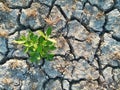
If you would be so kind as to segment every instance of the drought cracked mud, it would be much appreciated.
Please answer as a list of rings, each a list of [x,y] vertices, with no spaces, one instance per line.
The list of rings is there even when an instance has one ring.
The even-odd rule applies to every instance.
[[[120,0],[17,0],[19,1],[13,0],[0,0],[0,90],[119,90],[120,88],[120,30],[119,32],[120,26]],[[53,27],[52,37],[56,38],[57,44],[57,48],[55,52],[54,60],[50,62],[42,59],[39,65],[28,63],[28,55],[22,52],[21,47],[13,44],[12,41],[19,37],[21,35],[26,33],[28,29],[32,30],[34,33],[38,30],[45,30],[49,26]]]

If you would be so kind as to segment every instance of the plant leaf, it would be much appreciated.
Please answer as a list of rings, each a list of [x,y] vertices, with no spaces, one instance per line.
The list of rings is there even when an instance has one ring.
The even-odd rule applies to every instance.
[[[21,41],[17,40],[19,41],[13,41],[13,43],[20,44],[24,44],[25,42],[26,41]]]
[[[40,35],[41,36],[45,38],[46,40],[46,38],[45,34],[41,31],[38,31],[38,32]]]
[[[50,38],[49,36],[51,35],[52,29],[50,26],[46,31],[45,34],[41,31],[38,31],[38,33],[39,35],[36,34],[31,31],[30,30],[28,34],[27,35],[27,36],[22,35],[18,40],[12,42],[23,45],[24,47],[24,52],[29,54],[30,58],[29,58],[31,62],[36,62],[37,64],[38,60],[40,60],[42,58],[46,58],[48,60],[52,60],[54,55],[50,53],[52,52],[51,51],[55,50],[56,49],[55,45],[56,41],[55,40]]]
[[[53,60],[54,54],[50,54],[47,56],[47,60],[50,60],[48,61]]]
[[[51,39],[50,38],[46,39],[54,43],[57,43],[55,39]]]
[[[51,35],[52,29],[53,28],[49,27],[46,32],[46,35],[49,36]]]

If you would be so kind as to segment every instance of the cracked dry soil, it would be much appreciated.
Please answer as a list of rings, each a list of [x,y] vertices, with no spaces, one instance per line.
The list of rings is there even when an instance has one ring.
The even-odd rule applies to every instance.
[[[120,90],[120,0],[0,0],[0,90]],[[17,46],[11,42],[23,34],[26,34],[28,29],[32,30],[34,33],[38,30],[44,31],[48,26],[52,26],[53,30],[52,37],[56,39],[57,43],[57,49],[53,52],[55,53],[54,60],[50,62],[42,59],[38,65],[30,63],[28,59],[28,55],[23,52],[21,46]]]

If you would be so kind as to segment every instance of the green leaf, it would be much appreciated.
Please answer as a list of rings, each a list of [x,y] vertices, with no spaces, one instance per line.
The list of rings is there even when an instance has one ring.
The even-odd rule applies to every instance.
[[[53,43],[51,41],[47,41],[46,44],[47,45],[51,45]]]
[[[45,38],[46,40],[46,38],[45,34],[41,31],[38,31],[38,32],[40,35],[41,36]]]
[[[20,44],[24,44],[26,42],[24,41],[13,41],[13,43]]]
[[[46,32],[46,35],[49,36],[51,35],[52,29],[53,28],[49,27],[48,28]]]
[[[53,60],[54,54],[49,54],[47,57],[47,58],[49,61]]]
[[[31,52],[30,55],[31,57],[30,58],[32,62],[37,62],[35,61],[40,60],[40,56],[39,53],[35,52]]]
[[[38,36],[33,34],[33,32],[30,36],[30,41],[34,43],[37,43],[38,39]]]
[[[56,40],[48,38],[48,40],[54,43],[57,43]]]
[[[26,47],[24,51],[26,54],[29,50],[29,47]]]
[[[36,50],[38,47],[38,45],[37,44],[33,44],[34,49]]]
[[[32,63],[36,61],[37,60],[35,56],[31,56],[30,59],[30,60]]]
[[[40,43],[37,49],[37,53],[38,51],[41,55],[42,53],[42,45]]]
[[[21,36],[18,40],[22,41],[20,40],[25,41],[26,41],[26,36],[21,35]]]
[[[44,38],[40,36],[38,40],[39,40],[39,43],[43,43],[43,42],[45,39]]]
[[[39,41],[38,40],[38,36],[36,35],[34,35],[33,40],[35,42]]]
[[[55,50],[57,48],[53,45],[52,45],[48,47],[50,48],[48,49],[52,50]]]
[[[31,45],[28,43],[27,43],[22,44],[26,47],[30,47]]]

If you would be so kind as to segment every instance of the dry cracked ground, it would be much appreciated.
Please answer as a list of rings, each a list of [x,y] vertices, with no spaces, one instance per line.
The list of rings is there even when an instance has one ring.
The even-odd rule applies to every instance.
[[[120,90],[120,0],[0,0],[0,90]],[[54,60],[52,61],[41,60],[41,61],[38,65],[30,63],[29,60],[28,55],[24,53],[20,46],[14,45],[13,41],[21,35],[26,34],[29,29],[35,32],[39,30],[45,31],[45,29],[50,26],[53,26],[52,37],[56,39],[57,43],[57,49],[53,52],[55,52]]]

